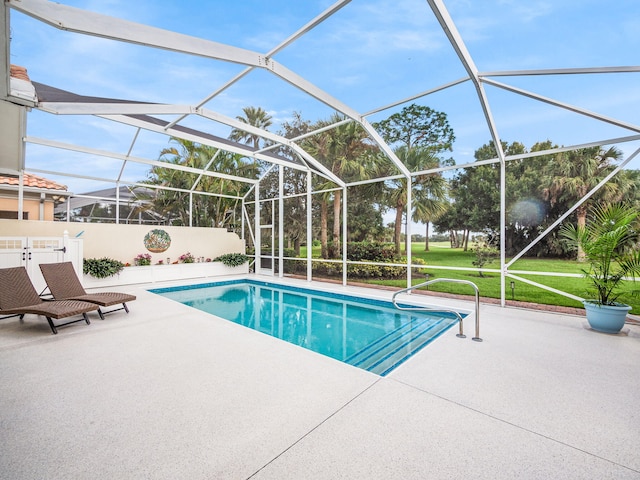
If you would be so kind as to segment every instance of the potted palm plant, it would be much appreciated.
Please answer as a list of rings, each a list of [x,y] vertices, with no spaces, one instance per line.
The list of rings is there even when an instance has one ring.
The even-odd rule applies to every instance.
[[[628,279],[635,281],[636,276],[640,275],[640,258],[638,222],[640,210],[624,203],[614,203],[594,206],[584,226],[565,225],[559,233],[575,248],[580,247],[588,264],[582,271],[591,282],[592,289],[589,293],[594,293],[596,298],[584,300],[587,319],[592,329],[607,333],[618,333],[624,325],[627,313],[632,309],[629,305],[617,302],[623,282]]]

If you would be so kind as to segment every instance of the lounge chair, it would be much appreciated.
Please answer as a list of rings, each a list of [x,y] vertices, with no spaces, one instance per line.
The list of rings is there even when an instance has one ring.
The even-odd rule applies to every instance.
[[[109,292],[87,293],[81,283],[71,262],[40,264],[40,269],[47,284],[50,292],[55,300],[78,300],[93,303],[99,306],[98,311],[100,318],[104,320],[104,314],[124,309],[128,314],[129,312],[126,302],[134,301],[137,298],[133,295],[115,292]],[[122,307],[103,312],[100,307],[106,307],[122,303]]]
[[[24,267],[0,268],[0,315],[17,316],[22,320],[25,314],[32,314],[45,316],[53,334],[57,334],[57,327],[83,321],[90,325],[89,319],[86,313],[97,309],[97,305],[87,302],[73,300],[55,301],[46,301],[40,298]],[[77,315],[82,315],[81,318],[55,325],[52,319],[58,319],[71,317]]]

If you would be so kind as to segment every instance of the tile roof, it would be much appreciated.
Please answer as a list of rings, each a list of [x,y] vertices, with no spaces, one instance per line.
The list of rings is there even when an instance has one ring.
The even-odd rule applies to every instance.
[[[27,81],[31,81],[27,73],[27,69],[24,67],[16,65],[11,64],[10,67],[10,76],[19,79]]]
[[[24,179],[24,186],[27,187],[37,188],[51,190],[67,190],[67,186],[58,183],[51,180],[28,173],[24,173],[23,177]],[[0,185],[4,184],[7,185],[19,185],[19,176],[12,176],[0,175]]]

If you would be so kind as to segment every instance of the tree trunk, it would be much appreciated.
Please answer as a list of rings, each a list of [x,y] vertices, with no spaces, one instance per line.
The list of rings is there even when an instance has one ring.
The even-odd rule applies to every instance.
[[[329,258],[328,257],[327,240],[327,227],[328,209],[327,202],[323,199],[320,203],[320,225],[321,257],[325,259]]]
[[[463,238],[464,246],[463,251],[468,251],[468,242],[469,240],[470,230],[466,229],[463,232]]]
[[[427,220],[426,224],[425,235],[425,251],[429,251],[429,223]]]
[[[340,240],[340,229],[341,221],[340,223],[341,213],[341,190],[334,191],[334,208],[333,231],[333,250],[336,258],[341,257]]]
[[[404,206],[400,204],[396,206],[396,214],[394,234],[395,254],[400,255],[401,253],[401,238],[402,222],[403,212]]]
[[[298,257],[300,256],[301,242],[300,238],[299,236],[294,239],[293,247],[295,252],[295,256]]]

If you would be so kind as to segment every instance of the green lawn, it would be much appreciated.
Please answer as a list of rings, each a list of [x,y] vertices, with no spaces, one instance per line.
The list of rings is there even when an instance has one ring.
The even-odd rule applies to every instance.
[[[428,265],[473,268],[474,253],[469,251],[465,252],[461,249],[451,249],[447,243],[430,243],[430,252],[425,252],[423,243],[412,243],[412,257],[423,259],[427,265],[425,272],[429,274],[429,279],[442,278],[461,279],[471,281],[478,286],[481,296],[500,299],[500,275],[496,273],[484,273],[482,277],[477,270],[468,271],[429,269]],[[558,294],[553,293],[514,279],[513,300],[552,305],[582,307],[581,303]],[[522,258],[514,263],[508,270],[533,271],[581,274],[581,264],[575,261],[531,258]],[[578,278],[517,274],[519,276],[538,283],[582,297],[587,296],[588,281],[583,278]],[[472,287],[463,284],[439,283],[428,287],[433,291],[461,294],[473,294]],[[627,283],[627,288],[618,300],[632,306],[634,315],[640,313],[640,298],[631,294],[633,285]],[[364,283],[394,286],[401,288],[406,287],[406,280],[368,280]],[[426,278],[424,274],[413,274],[412,285],[424,282]],[[512,300],[511,279],[507,278],[506,298]],[[499,269],[499,259],[484,267],[491,269]],[[320,258],[320,250],[319,247],[313,249],[313,258]],[[306,256],[304,247],[301,256]]]

